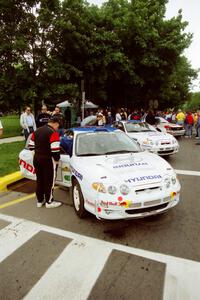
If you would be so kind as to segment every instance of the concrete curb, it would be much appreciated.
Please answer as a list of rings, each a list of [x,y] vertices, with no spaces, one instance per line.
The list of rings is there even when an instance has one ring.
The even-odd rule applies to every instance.
[[[13,173],[12,173],[3,177],[0,177],[0,192],[7,191],[7,187],[8,185],[17,181],[24,178],[24,176],[20,173],[22,172],[18,171]]]

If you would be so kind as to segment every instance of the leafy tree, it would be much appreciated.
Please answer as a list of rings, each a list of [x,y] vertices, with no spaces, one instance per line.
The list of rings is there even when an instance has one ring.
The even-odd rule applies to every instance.
[[[33,103],[36,111],[43,99],[47,104],[66,99],[72,100],[81,98],[80,84],[84,78],[86,97],[103,106],[115,106],[148,107],[149,100],[159,99],[159,108],[172,107],[186,101],[190,96],[189,88],[192,80],[197,74],[182,53],[191,44],[192,35],[184,32],[188,22],[182,22],[182,14],[180,10],[177,16],[169,20],[165,19],[166,4],[168,0],[136,0],[132,1],[124,0],[109,0],[100,7],[89,5],[85,0],[0,0],[0,105],[7,109],[16,108],[25,103]]]
[[[194,92],[196,93],[192,93],[190,98],[189,101],[185,102],[183,108],[184,106],[184,110],[187,110],[185,111],[189,110],[193,111],[200,110],[200,92]]]

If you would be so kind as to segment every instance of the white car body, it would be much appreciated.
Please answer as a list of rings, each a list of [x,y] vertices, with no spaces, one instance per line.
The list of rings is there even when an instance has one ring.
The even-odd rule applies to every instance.
[[[177,153],[179,150],[179,145],[177,140],[171,135],[167,133],[159,132],[152,126],[142,121],[136,121],[128,120],[130,121],[125,121],[115,122],[113,126],[119,129],[120,129],[126,133],[127,135],[133,139],[138,142],[142,149],[157,154],[161,156],[170,155]]]
[[[183,126],[181,125],[176,124],[168,122],[167,120],[162,117],[156,117],[157,123],[155,126],[155,128],[162,132],[168,133],[176,137],[179,137],[185,135],[185,130]]]
[[[100,130],[92,128],[78,128],[74,129],[73,148],[71,156],[67,154],[61,154],[57,175],[56,183],[68,187],[72,187],[72,197],[75,210],[79,217],[83,217],[81,211],[88,211],[100,219],[124,219],[139,218],[157,214],[164,212],[173,207],[179,202],[180,192],[180,185],[175,172],[168,162],[154,154],[142,151],[139,146],[124,133],[118,130],[110,129]],[[24,176],[31,179],[35,179],[33,163],[33,154],[30,150],[24,149],[19,153],[20,165],[20,170]],[[98,149],[98,155],[95,154],[95,149]],[[121,146],[126,144],[127,150]],[[76,192],[79,185],[81,191]],[[116,144],[112,141],[119,141]],[[113,153],[105,154],[112,151]],[[102,145],[102,150],[99,149]]]

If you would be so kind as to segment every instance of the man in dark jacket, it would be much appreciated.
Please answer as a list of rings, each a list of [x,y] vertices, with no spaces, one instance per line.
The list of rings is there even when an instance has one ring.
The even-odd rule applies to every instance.
[[[37,203],[37,207],[40,208],[45,204],[46,208],[55,208],[61,205],[61,202],[57,202],[53,200],[53,192],[55,181],[57,168],[60,157],[60,139],[57,130],[59,126],[59,118],[52,116],[49,121],[48,124],[39,128],[34,132],[32,134],[29,144],[29,150],[35,150],[34,160],[33,161],[35,169],[36,175],[37,185],[36,189]]]
[[[47,106],[43,105],[41,109],[41,111],[38,115],[36,121],[37,128],[41,127],[42,126],[47,124],[51,116],[47,111]]]
[[[151,125],[155,125],[156,124],[156,120],[155,115],[153,111],[154,110],[150,110],[147,115],[146,118],[146,122]]]

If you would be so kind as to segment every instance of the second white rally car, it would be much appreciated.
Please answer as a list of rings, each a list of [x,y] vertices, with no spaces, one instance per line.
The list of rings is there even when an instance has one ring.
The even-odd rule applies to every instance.
[[[141,150],[140,146],[123,132],[113,128],[97,127],[82,128],[80,127],[69,130],[66,136],[61,139],[62,154],[59,163],[56,182],[61,185],[72,188],[72,198],[74,209],[79,217],[84,217],[88,211],[93,214],[99,219],[111,219],[109,220],[122,219],[139,218],[157,214],[164,212],[173,207],[179,202],[180,192],[180,184],[175,172],[168,162],[157,155]],[[33,163],[33,157],[34,153],[27,149],[20,151],[19,158],[20,169],[24,176],[31,179],[35,179],[35,173]]]
[[[139,143],[142,149],[157,154],[161,156],[171,155],[177,153],[179,150],[179,145],[177,140],[171,135],[167,133],[159,132],[152,126],[147,123],[143,121],[137,121],[130,120],[126,121],[122,121],[114,122],[113,126],[123,131],[130,137]]]

